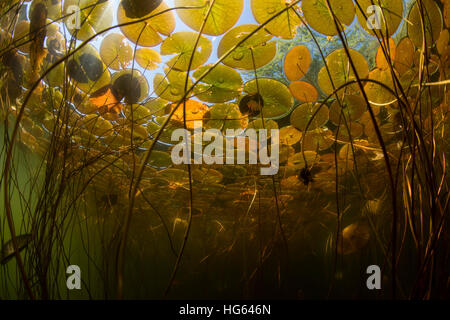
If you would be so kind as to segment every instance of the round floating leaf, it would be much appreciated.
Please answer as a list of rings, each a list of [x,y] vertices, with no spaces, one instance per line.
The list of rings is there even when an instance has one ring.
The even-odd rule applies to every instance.
[[[341,125],[345,126],[345,123],[351,122],[359,120],[366,110],[366,104],[364,99],[360,96],[350,95],[346,95],[340,105],[339,101],[335,100],[332,104],[330,108],[330,119],[333,123],[337,125]]]
[[[96,49],[89,44],[78,51],[68,60],[66,65],[67,71],[72,80],[75,82],[79,89],[85,92],[94,92],[107,85],[110,83],[110,74],[107,68],[103,63]]]
[[[110,135],[113,131],[113,126],[110,122],[95,114],[88,114],[90,115],[86,115],[83,119],[83,127],[91,133],[97,136],[101,136]]]
[[[166,111],[168,104],[169,106],[169,102],[163,99],[159,98],[154,98],[145,103],[144,105],[150,112],[156,116],[161,116],[168,113]]]
[[[274,37],[270,34],[262,29],[257,32],[252,34],[259,26],[248,24],[246,25],[241,25],[234,28],[224,35],[219,44],[218,51],[218,56],[219,58],[226,54],[229,50],[234,49],[232,53],[223,61],[224,64],[233,68],[248,70],[253,70],[254,66],[258,68],[262,67],[269,63],[275,57],[276,51],[276,44],[273,42],[268,42]],[[243,40],[251,34],[252,35],[238,47],[234,48],[237,45]]]
[[[370,102],[376,104],[388,104],[396,100],[395,96],[387,89],[379,84],[372,82],[368,82],[365,87],[365,91]],[[389,88],[394,91],[395,86],[391,71],[387,70],[374,69],[374,70],[370,72],[369,79],[371,79],[380,82]]]
[[[65,0],[64,3],[63,12],[68,13],[72,13],[64,21],[66,26],[70,33],[78,39],[84,41],[95,34],[112,26],[113,18],[113,1],[83,0]],[[77,21],[77,16],[79,13],[79,21]],[[77,26],[77,22],[79,22],[79,26]]]
[[[149,19],[139,23],[135,23],[121,27],[121,30],[126,37],[132,42],[145,47],[152,47],[160,44],[163,40],[162,35],[168,35],[172,33],[175,28],[176,20],[175,22],[175,17],[172,11],[167,11],[162,14],[158,14],[170,8],[163,2],[154,10],[147,15],[139,19],[128,18],[122,4],[120,4],[118,8],[117,19],[119,24],[127,23],[139,20],[145,17]]]
[[[288,145],[293,145],[297,143],[301,140],[302,136],[302,134],[299,130],[292,126],[288,126],[283,128],[280,130],[280,143]]]
[[[356,77],[350,64],[349,59],[344,49],[338,49],[330,54],[326,59],[326,63],[329,69],[330,75],[329,75],[325,66],[321,69],[318,75],[318,81],[321,88],[326,94],[332,94],[334,90],[352,80],[356,80]],[[363,55],[353,49],[349,49],[350,55],[360,78],[363,79],[367,77],[369,73],[369,69],[368,64]],[[345,90],[350,91],[358,91],[359,89],[358,84],[354,84],[343,89]]]
[[[449,46],[448,46],[450,38],[449,30],[447,29],[443,29],[445,30],[441,31],[440,35],[436,43],[436,48],[438,52],[441,56],[446,56],[444,55],[448,54]]]
[[[203,34],[216,36],[225,33],[237,23],[243,11],[244,5],[244,0],[216,0],[211,9],[203,30]],[[196,9],[178,9],[177,14],[185,24],[196,31],[200,31],[202,25],[212,2],[204,0],[175,0],[175,7],[203,7]]]
[[[311,103],[306,103],[297,107],[293,112],[290,119],[292,125],[296,128],[303,132],[314,115],[314,118],[311,122],[308,127],[308,131],[313,130],[319,128],[323,126],[328,122],[329,118],[329,110],[326,105],[322,105],[318,103],[315,104]],[[315,114],[319,107],[321,109]]]
[[[177,110],[173,113],[172,120],[182,124],[184,123],[184,118],[186,118],[186,126],[190,129],[194,129],[195,121],[203,121],[205,113],[209,111],[208,106],[198,101],[190,99],[178,106]],[[177,107],[177,104],[173,104],[172,107],[173,108]],[[186,110],[186,114],[184,114],[184,109]]]
[[[311,54],[306,46],[296,46],[290,50],[286,56],[284,63],[284,71],[287,79],[291,81],[295,81],[301,79],[307,72],[310,66],[311,62]]]
[[[264,104],[263,111],[264,118],[280,118],[285,115],[291,110],[293,103],[293,99],[288,88],[282,83],[276,80],[264,78],[263,79],[253,80],[246,83],[244,87],[244,91],[249,94],[254,94],[258,93],[262,96]]]
[[[407,37],[401,40],[398,45],[394,62],[394,67],[399,73],[401,75],[405,74],[408,70],[410,70],[413,64],[414,60],[414,46],[411,40]]]
[[[425,26],[425,35],[427,47],[432,47],[437,40],[441,31],[443,27],[442,15],[440,10],[436,2],[432,0],[423,0],[423,15]],[[411,10],[408,19],[411,24],[408,24],[408,34],[410,38],[416,47],[422,48],[423,42],[423,28],[420,10],[417,2]]]
[[[128,120],[141,125],[146,123],[150,121],[152,115],[148,108],[144,106],[136,104],[132,104],[134,105],[128,105],[126,106],[124,111],[125,115]]]
[[[376,36],[376,34],[381,35],[385,38],[387,38],[396,33],[399,26],[402,21],[403,15],[403,0],[354,0],[358,3],[356,11],[357,17],[360,24],[369,34]],[[381,7],[380,17],[377,19],[376,11],[369,9],[374,5]],[[379,25],[380,29],[376,29]],[[358,6],[358,4],[361,8],[361,11]]]
[[[185,81],[187,74],[184,72],[173,70],[165,69],[166,76],[160,74],[156,74],[153,80],[153,87],[157,95],[162,98],[166,100],[174,102],[182,99],[185,93]],[[188,88],[192,86],[192,82],[189,77],[188,84]]]
[[[331,36],[338,34],[334,20],[327,5],[327,0],[302,0],[302,9],[305,19],[310,27],[324,35]],[[352,0],[330,0],[331,9],[339,22],[341,23],[343,29],[353,22],[355,14],[355,8]]]
[[[118,33],[114,33],[106,36],[103,40],[100,47],[100,54],[102,59],[106,66],[114,70],[118,70],[125,69],[130,64],[133,57],[133,49],[129,43],[123,35]]]
[[[112,78],[112,91],[118,100],[120,101],[125,97],[125,102],[129,104],[133,104],[143,100],[146,98],[149,92],[148,84],[146,78],[137,70],[128,69],[115,73]]]
[[[212,107],[204,116],[205,126],[206,129],[216,129],[225,131],[227,129],[242,129],[246,127],[248,122],[242,115],[239,110],[239,108],[236,104],[228,103],[222,104],[217,104]]]
[[[153,70],[158,68],[158,64],[162,63],[162,58],[158,52],[152,49],[148,48],[141,48],[136,50],[136,61],[139,65],[140,66],[146,70]]]
[[[301,81],[295,81],[290,84],[289,88],[292,95],[298,100],[304,102],[313,102],[317,101],[318,97],[318,93],[315,87],[307,82]]]
[[[306,164],[310,166],[316,162],[319,158],[320,157],[316,152],[312,151],[305,151],[304,153],[302,152],[297,153],[290,157],[288,161],[288,165],[296,169],[301,169],[305,168]],[[306,162],[305,164],[305,160],[306,158]]]
[[[89,102],[93,105],[97,107],[96,111],[100,111],[102,113],[110,113],[119,114],[122,108],[119,101],[113,93],[111,89],[112,87],[109,85],[98,90],[90,95]],[[103,114],[106,119],[107,116]]]
[[[390,37],[388,42],[387,43],[384,39],[383,42],[383,46],[379,46],[376,56],[376,63],[378,68],[382,70],[386,70],[390,68],[390,66],[394,60],[396,55],[396,46],[395,41],[391,38]],[[389,60],[386,58],[389,57]]]
[[[361,137],[364,132],[364,126],[357,122],[348,122],[347,125],[343,124],[342,123],[339,129],[339,132],[337,132],[337,140],[340,142],[349,142],[358,138]],[[333,134],[333,140],[336,136],[336,132],[335,131]]]
[[[210,71],[194,89],[196,97],[203,101],[213,103],[220,103],[232,100],[238,97],[241,91],[243,82],[240,74],[234,69],[224,65],[218,65]],[[193,76],[197,80],[206,72],[211,69],[214,65],[206,65],[194,72]]]
[[[259,133],[259,130],[267,130],[267,137],[270,138],[271,136],[271,130],[273,129],[277,129],[279,128],[277,122],[276,122],[272,120],[266,120],[265,118],[264,123],[261,118],[259,118],[249,123],[247,129],[252,129],[256,130],[257,133]]]
[[[189,70],[195,70],[209,59],[212,51],[212,43],[208,38],[201,36],[194,53],[194,46],[198,37],[198,34],[193,32],[183,31],[185,32],[178,32],[165,39],[161,46],[161,55],[177,55],[167,62],[167,66],[183,71],[188,71],[190,61],[192,60],[192,64]]]
[[[150,13],[154,10],[161,4],[162,0],[121,0],[121,4],[123,7],[125,11],[126,16],[129,18],[141,18]]]
[[[295,7],[291,8],[280,15],[281,11],[285,10],[289,3],[284,0],[251,0],[251,8],[256,21],[261,25],[274,16],[279,15],[273,20],[264,26],[272,35],[285,39],[293,39],[297,33],[297,29],[301,24],[301,20],[295,11]]]
[[[322,151],[327,149],[333,145],[334,141],[334,137],[332,131],[327,129],[319,128],[314,130],[307,132],[304,137],[302,144],[304,150],[316,151]]]
[[[148,164],[153,167],[161,168],[165,168],[169,167],[173,164],[172,161],[171,157],[168,153],[159,151],[152,151]]]

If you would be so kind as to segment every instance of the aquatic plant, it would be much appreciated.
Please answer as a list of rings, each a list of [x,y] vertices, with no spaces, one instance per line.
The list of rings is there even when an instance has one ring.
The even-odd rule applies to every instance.
[[[413,298],[418,299],[449,298],[449,191],[448,160],[450,156],[448,86],[449,63],[449,2],[432,0],[149,0],[3,0],[0,6],[0,117],[1,123],[0,298],[51,299],[76,298],[103,298],[280,297]],[[273,176],[260,176],[261,165],[173,164],[170,154],[176,143],[170,138],[177,129],[191,130],[193,150],[197,141],[194,122],[202,122],[204,130],[279,129],[279,172]],[[365,288],[365,269],[374,263],[383,269],[382,290],[370,291]],[[82,291],[66,289],[66,268],[78,264],[82,271]],[[246,138],[246,157],[251,157],[251,139]]]

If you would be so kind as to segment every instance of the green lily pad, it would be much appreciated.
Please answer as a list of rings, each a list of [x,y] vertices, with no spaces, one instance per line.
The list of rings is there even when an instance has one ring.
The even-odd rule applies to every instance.
[[[138,124],[144,124],[150,121],[152,115],[148,108],[142,105],[134,104],[132,105],[127,105],[124,110],[125,115],[128,120]]]
[[[244,87],[244,91],[249,94],[253,94],[258,93],[258,87],[259,89],[259,93],[263,98],[264,103],[263,112],[264,118],[280,118],[288,114],[292,108],[293,102],[293,98],[287,86],[279,81],[266,78],[258,79],[258,85],[255,79],[246,83]]]
[[[240,74],[234,69],[224,65],[218,65],[211,71],[202,80],[194,89],[196,97],[205,102],[214,103],[223,103],[234,99],[238,97],[242,88],[242,79]],[[193,76],[197,80],[213,66],[211,65],[206,65],[194,72]]]
[[[166,109],[169,104],[170,104],[169,101],[159,98],[154,98],[145,103],[144,105],[150,112],[156,116],[161,116],[167,114]]]
[[[183,97],[185,93],[185,81],[187,74],[183,72],[171,69],[165,68],[166,76],[159,74],[155,74],[153,81],[153,87],[156,94],[163,99],[173,102],[180,101]],[[188,81],[188,88],[192,87],[192,81],[190,78]]]
[[[313,130],[324,126],[328,122],[329,118],[329,110],[327,106],[319,103],[314,104],[312,103],[306,103],[297,107],[293,112],[290,119],[292,125],[296,128],[303,132],[304,132],[309,122],[308,131]],[[314,116],[314,119],[309,123],[310,119]],[[321,109],[315,114],[319,107]]]
[[[246,122],[239,110],[239,108],[236,104],[228,103],[222,104],[217,104],[212,107],[204,118],[205,123],[204,127],[207,129],[216,129],[225,131],[227,129],[234,129],[232,130],[240,129],[244,129]]]
[[[162,168],[166,168],[172,165],[172,161],[171,157],[168,153],[164,152],[158,151],[153,150],[150,158],[148,164],[153,167]]]
[[[367,109],[365,101],[361,96],[350,95],[346,95],[341,103],[342,107],[340,106],[339,101],[335,100],[331,105],[330,110],[330,119],[334,124],[339,125],[344,125],[346,121],[350,122],[359,120]]]
[[[254,32],[259,27],[256,25],[247,24],[235,27],[225,34],[219,44],[218,51],[218,57],[220,58],[230,50],[234,48],[233,52],[223,61],[224,64],[231,67],[246,70],[251,70],[265,66],[275,57],[276,51],[276,44],[273,42],[268,42],[274,37],[263,29],[262,29],[255,33],[239,46],[237,46],[240,42]],[[253,52],[253,59],[252,56],[252,50]]]

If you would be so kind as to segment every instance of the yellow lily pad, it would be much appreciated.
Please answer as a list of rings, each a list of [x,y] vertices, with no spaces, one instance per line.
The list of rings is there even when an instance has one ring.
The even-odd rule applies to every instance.
[[[263,24],[273,16],[278,15],[275,19],[268,23],[265,27],[269,32],[275,36],[285,39],[293,39],[297,33],[297,29],[301,24],[301,20],[295,11],[295,7],[291,8],[283,13],[279,14],[281,11],[285,10],[288,4],[285,0],[251,0],[251,7],[254,17],[258,23]]]
[[[168,66],[181,71],[188,71],[190,61],[192,60],[192,65],[190,66],[190,70],[195,70],[208,60],[212,51],[212,43],[208,38],[201,36],[194,54],[194,46],[198,37],[197,33],[186,31],[182,32],[178,32],[165,39],[161,46],[161,55],[176,55],[166,63]]]
[[[259,27],[256,25],[247,24],[235,27],[225,34],[219,44],[218,51],[218,57],[220,58],[233,48],[232,52],[223,62],[224,64],[231,67],[246,70],[251,70],[265,66],[272,61],[276,53],[276,44],[273,42],[268,42],[274,37],[263,29],[253,34],[252,33]],[[249,36],[251,33],[252,35],[240,45],[237,46],[240,42]]]
[[[232,28],[238,21],[243,11],[244,5],[244,0],[216,0],[211,8],[210,13],[204,27],[203,34],[215,36],[223,34]],[[177,14],[184,23],[195,31],[200,31],[202,25],[209,9],[209,5],[211,2],[207,0],[175,0],[175,7],[203,7],[196,9],[178,9]]]

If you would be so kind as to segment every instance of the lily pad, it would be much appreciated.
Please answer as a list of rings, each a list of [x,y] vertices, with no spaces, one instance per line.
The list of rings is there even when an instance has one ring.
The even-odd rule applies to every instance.
[[[423,0],[423,16],[425,24],[425,35],[427,47],[432,47],[439,37],[441,30],[442,32],[443,24],[441,11],[435,1],[429,0]],[[422,48],[423,44],[423,29],[421,16],[419,7],[417,3],[416,3],[409,13],[408,20],[412,23],[408,25],[408,34],[410,38],[416,47]]]
[[[384,87],[379,84],[372,82],[368,82],[365,87],[365,91],[370,102],[374,104],[388,104],[396,100],[395,96],[388,90]],[[391,71],[389,70],[381,70],[377,68],[370,72],[369,78],[373,80],[377,81],[383,84],[389,88],[394,91],[395,86]]]
[[[252,70],[256,67],[257,69],[266,65],[274,59],[276,52],[276,44],[269,41],[274,37],[262,28],[260,31],[253,33],[259,27],[256,25],[248,24],[235,27],[225,34],[219,44],[218,51],[218,57],[221,57],[233,49],[232,53],[228,57],[223,60],[224,64],[231,67],[246,70]],[[250,35],[252,34],[248,39],[238,46],[238,44]]]
[[[129,43],[123,35],[118,33],[113,33],[106,36],[103,40],[100,47],[100,54],[102,59],[106,66],[114,70],[118,70],[125,69],[130,64],[133,57],[133,49]]]
[[[318,93],[315,87],[309,83],[304,81],[295,81],[290,84],[289,88],[292,95],[298,100],[304,102],[313,102],[317,101],[318,97]]]
[[[362,116],[366,110],[366,104],[364,99],[360,96],[350,95],[346,95],[341,103],[336,100],[331,104],[330,111],[330,119],[334,124],[339,125],[345,125],[346,122],[351,122],[359,120]]]
[[[330,54],[326,59],[326,63],[329,69],[330,75],[328,73],[326,67],[323,67],[318,74],[318,81],[321,88],[326,94],[331,94],[338,88],[350,81],[357,79],[350,64],[349,59],[344,49],[338,49]],[[369,67],[367,62],[363,55],[357,51],[349,48],[350,55],[359,76],[362,79],[366,78],[369,73]],[[360,87],[356,83],[343,90],[350,91],[358,91]]]
[[[175,70],[169,70],[169,68],[165,68],[166,75],[158,74],[155,75],[153,81],[153,87],[156,94],[160,97],[166,100],[174,102],[182,99],[185,93],[185,81],[187,74],[183,72]],[[192,85],[192,81],[189,77],[188,84],[189,89]]]
[[[153,70],[158,68],[158,64],[162,63],[162,58],[158,52],[152,49],[148,48],[140,48],[136,50],[136,61],[139,65],[140,66],[146,70]]]
[[[172,165],[172,160],[169,154],[165,152],[157,151],[153,150],[148,163],[148,164],[153,167],[162,168],[166,168]]]
[[[263,112],[264,118],[280,118],[288,114],[292,107],[293,103],[293,98],[288,88],[282,83],[276,80],[265,78],[262,79],[254,80],[246,83],[244,87],[244,91],[249,94],[259,93],[262,97],[264,102]]]
[[[144,106],[136,104],[132,104],[134,105],[127,105],[124,110],[125,115],[128,120],[141,125],[146,123],[150,121],[152,115],[148,108]]]
[[[358,3],[356,11],[357,17],[360,24],[368,33],[374,36],[378,35],[387,38],[395,34],[403,18],[403,0],[354,0]],[[381,9],[381,17],[376,21],[376,11],[369,11],[373,5],[379,6]],[[380,29],[377,29],[377,21],[378,21]],[[361,10],[358,8],[361,7]]]
[[[79,50],[67,61],[66,65],[67,71],[69,75],[79,89],[85,92],[94,92],[107,85],[110,83],[110,73],[106,66],[102,61],[99,54],[95,48],[89,44]]]
[[[190,66],[190,70],[195,70],[208,60],[212,51],[212,42],[207,38],[201,35],[194,54],[194,46],[198,37],[198,34],[193,32],[184,31],[175,33],[165,39],[161,46],[161,55],[176,55],[166,63],[168,66],[181,71],[188,71],[190,61],[192,60],[192,65]]]
[[[112,91],[118,100],[120,101],[124,98],[126,103],[133,104],[141,101],[145,99],[149,92],[148,84],[146,78],[137,70],[128,69],[115,73],[112,77]]]
[[[215,36],[223,34],[232,28],[238,21],[243,11],[244,5],[244,0],[216,0],[213,4],[203,30],[203,34]],[[178,9],[177,14],[184,23],[195,31],[200,31],[202,25],[209,9],[209,4],[212,2],[205,0],[175,0],[175,7],[202,7],[197,9]]]
[[[333,17],[331,14],[327,4],[327,0],[302,0],[302,9],[305,19],[310,27],[324,35],[331,36],[338,34]],[[341,23],[343,29],[353,22],[355,14],[355,8],[352,0],[332,0],[330,3],[331,9],[339,22]]]
[[[394,61],[394,67],[399,73],[401,75],[405,74],[409,69],[410,71],[414,61],[414,45],[408,37],[404,37],[399,43],[397,47],[396,54]]]
[[[301,79],[307,72],[310,66],[311,62],[311,54],[306,46],[300,45],[302,46],[297,46],[291,49],[286,56],[284,63],[284,71],[287,78],[291,81],[295,81]]]
[[[292,126],[288,126],[283,128],[280,130],[280,143],[285,144],[290,146],[295,144],[299,142],[301,140],[302,136],[302,132],[300,131],[296,128]]]
[[[297,28],[301,25],[301,21],[298,15],[295,11],[295,6],[280,14],[281,11],[285,10],[289,3],[284,0],[251,0],[251,8],[256,21],[261,24],[262,24],[274,16],[279,15],[274,19],[265,25],[265,28],[272,34],[283,39],[293,39],[297,32]]]
[[[315,104],[311,103],[306,103],[297,107],[293,112],[290,119],[292,125],[296,128],[303,132],[306,128],[309,122],[308,130],[313,130],[319,128],[323,126],[328,122],[329,118],[329,110],[326,105],[322,105],[318,103]],[[315,114],[319,107],[321,109]],[[314,116],[313,120],[309,123],[313,116]]]
[[[196,97],[203,101],[213,103],[222,103],[237,98],[242,90],[242,79],[240,74],[234,69],[224,65],[218,65],[211,71],[202,80],[194,89]],[[213,66],[211,65],[206,65],[194,72],[193,76],[197,80]]]
[[[247,126],[248,120],[242,116],[237,105],[230,103],[225,103],[223,104],[218,104],[214,105],[204,117],[205,125],[205,129],[216,129],[225,131],[227,129],[243,129]]]
[[[144,47],[151,47],[156,46],[163,41],[163,36],[168,36],[174,31],[176,23],[174,15],[172,11],[168,11],[161,14],[157,14],[170,9],[165,2],[161,2],[161,4],[154,10],[147,15],[148,19],[142,22],[132,24],[121,27],[121,30],[126,37],[132,42]],[[146,16],[139,19],[128,18],[122,3],[118,6],[117,19],[119,24],[130,23],[137,20],[140,20]]]
[[[66,26],[70,33],[78,39],[84,41],[91,37],[97,33],[111,27],[113,22],[113,2],[109,1],[87,0],[64,0],[63,12],[68,13],[72,12],[64,21]],[[77,27],[77,16],[79,13],[79,21],[80,25]],[[75,10],[68,10],[73,9]]]

